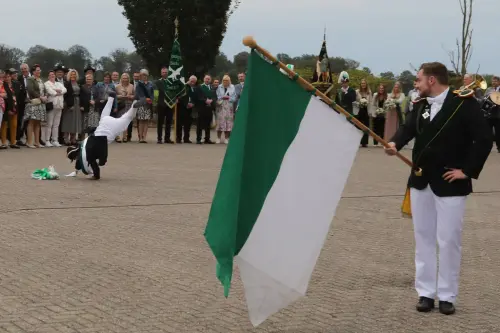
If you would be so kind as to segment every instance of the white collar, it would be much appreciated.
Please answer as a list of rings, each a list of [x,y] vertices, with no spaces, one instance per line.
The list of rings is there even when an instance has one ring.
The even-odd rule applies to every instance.
[[[448,94],[449,90],[449,88],[448,88],[439,95],[435,97],[427,97],[427,102],[431,105],[435,103],[437,104],[441,104],[442,105]]]

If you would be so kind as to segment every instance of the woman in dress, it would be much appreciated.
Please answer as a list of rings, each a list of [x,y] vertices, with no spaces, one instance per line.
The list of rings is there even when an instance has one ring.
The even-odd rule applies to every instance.
[[[27,139],[26,146],[30,148],[40,148],[44,147],[40,143],[41,122],[46,121],[46,109],[45,104],[47,100],[44,83],[40,77],[41,69],[39,65],[34,65],[32,68],[32,76],[27,78],[27,89],[28,101],[25,108],[24,120],[28,121],[27,132]]]
[[[96,86],[94,83],[94,78],[93,74],[86,74],[84,83],[81,85],[80,96],[80,108],[83,113],[83,130],[85,131],[90,128],[94,128],[98,126],[100,118],[100,115],[98,111],[95,106]]]
[[[80,86],[78,82],[78,74],[76,70],[70,69],[67,75],[67,80],[65,84],[67,91],[65,96],[66,110],[65,109],[61,129],[64,135],[65,146],[75,145],[77,141],[77,135],[83,132],[83,116],[82,111],[80,108]]]
[[[379,136],[382,137],[384,136],[385,118],[385,111],[384,106],[387,99],[387,94],[385,86],[381,83],[378,88],[378,92],[374,94],[373,99],[371,105],[371,114],[373,127],[373,131]],[[374,138],[373,141],[374,145],[378,145],[378,143]]]
[[[45,82],[45,88],[47,92],[48,103],[52,103],[52,109],[47,111],[47,122],[42,125],[42,138],[45,142],[45,147],[61,147],[58,141],[59,128],[62,111],[64,104],[64,95],[67,91],[63,84],[56,81],[55,71],[50,71],[48,75],[48,81]]]
[[[131,106],[134,99],[135,94],[134,85],[130,83],[130,76],[126,73],[122,73],[120,80],[120,84],[117,85],[116,88],[118,103],[118,110],[117,117],[120,117],[129,110]],[[127,131],[124,131],[122,134],[123,141],[127,142]],[[120,143],[123,142],[119,136],[116,141]]]
[[[231,81],[229,76],[225,75],[222,80],[222,85],[219,86],[216,92],[217,96],[217,106],[216,110],[217,128],[216,126],[217,134],[217,139],[216,143],[221,143],[222,132],[226,133],[224,143],[227,144],[232,130],[234,119],[234,112],[233,108],[235,100],[235,88]]]
[[[139,122],[138,134],[140,143],[147,143],[147,135],[149,123],[150,119],[152,119],[152,101],[154,97],[154,89],[152,83],[148,81],[149,73],[145,68],[140,71],[140,79],[135,90],[135,98],[140,100],[142,99],[146,99],[146,103],[140,106],[137,111],[137,119]]]
[[[359,111],[356,118],[366,126],[369,127],[370,122],[370,118],[368,108],[372,101],[372,93],[367,83],[366,79],[362,79],[360,83],[360,88],[356,90],[356,100],[359,106]],[[368,134],[364,133],[360,143],[362,147],[367,147],[368,141]]]
[[[1,144],[0,149],[5,149],[8,147],[7,140],[7,133],[9,129],[10,139],[9,137],[10,144],[10,148],[17,149],[21,148],[16,144],[17,120],[17,109],[16,90],[12,81],[12,72],[9,70],[5,70],[5,77],[3,80],[3,86],[0,86],[0,99],[3,98],[5,106],[4,109],[3,122],[0,120],[2,146]]]
[[[392,100],[396,106],[388,110],[387,110],[385,122],[384,136],[384,140],[388,141],[391,140],[394,135],[399,127],[399,125],[403,123],[402,110],[402,105],[405,99],[405,95],[402,91],[400,82],[395,82],[392,92],[388,96],[388,100]]]
[[[111,75],[109,72],[105,72],[103,77],[103,81],[96,84],[96,96],[94,96],[99,114],[101,114],[106,104],[109,97],[116,93],[116,89],[115,85],[111,81]],[[114,101],[114,106],[110,116],[115,116],[117,111],[117,104],[116,97]]]

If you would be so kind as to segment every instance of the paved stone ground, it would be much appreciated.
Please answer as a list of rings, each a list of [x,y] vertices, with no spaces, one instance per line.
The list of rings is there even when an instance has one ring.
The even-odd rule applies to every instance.
[[[413,239],[411,222],[400,216],[399,208],[408,172],[405,166],[395,159],[384,156],[380,148],[370,148],[360,151],[328,238],[311,282],[308,296],[273,317],[256,329],[252,328],[247,316],[241,282],[236,274],[230,299],[224,299],[222,289],[216,281],[214,260],[202,237],[225,146],[167,145],[129,143],[110,146],[110,159],[99,182],[79,178],[56,181],[37,181],[29,179],[30,171],[53,163],[61,174],[72,171],[62,149],[0,151],[0,332],[118,332],[122,333],[185,332],[238,333],[263,332],[306,333],[413,332],[500,332],[499,239],[498,213],[500,209],[500,193],[476,193],[468,199],[467,220],[464,231],[463,266],[458,310],[455,316],[446,317],[438,313],[420,314],[413,311],[416,297],[413,287]],[[477,191],[500,190],[500,155],[493,153],[476,187]]]

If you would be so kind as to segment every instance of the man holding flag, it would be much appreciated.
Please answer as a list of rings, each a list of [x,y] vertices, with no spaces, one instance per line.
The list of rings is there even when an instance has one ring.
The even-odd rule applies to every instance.
[[[175,21],[175,39],[173,43],[168,69],[165,68],[166,74],[166,78],[161,80],[162,89],[158,88],[160,93],[159,98],[163,100],[167,108],[174,110],[173,114],[174,120],[174,126],[177,133],[177,119],[178,114],[177,103],[178,99],[185,95],[185,85],[186,85],[182,60],[180,44],[178,40],[178,18]],[[161,132],[158,133],[160,141]],[[165,134],[165,141],[167,138]],[[167,126],[169,125],[167,121]],[[175,135],[178,136],[178,133]],[[178,144],[179,140],[177,140]]]
[[[448,70],[442,63],[423,63],[417,75],[416,87],[422,99],[413,105],[413,111],[408,114],[405,124],[400,127],[386,149],[387,154],[394,155],[415,137],[415,142],[412,154],[414,168],[409,178],[408,185],[410,189],[411,209],[414,227],[416,249],[415,258],[416,273],[415,286],[419,298],[416,308],[418,312],[430,312],[435,306],[435,297],[439,298],[439,310],[442,314],[449,315],[454,313],[459,281],[461,256],[461,238],[464,216],[466,196],[472,192],[472,178],[477,179],[492,149],[492,134],[476,100],[461,91],[451,92],[448,82]],[[439,260],[436,251],[436,242],[439,248]]]

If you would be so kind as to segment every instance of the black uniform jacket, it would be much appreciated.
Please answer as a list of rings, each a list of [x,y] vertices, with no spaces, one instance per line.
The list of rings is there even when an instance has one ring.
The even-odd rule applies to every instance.
[[[429,184],[435,195],[442,197],[455,196],[464,196],[472,193],[472,185],[471,178],[477,179],[492,149],[493,137],[490,129],[477,101],[473,97],[462,98],[453,94],[450,90],[440,111],[430,120],[430,106],[425,98],[415,104],[412,112],[407,115],[406,121],[398,130],[391,141],[395,143],[398,151],[415,137],[415,142],[412,154],[414,169],[409,177],[408,186],[423,191]],[[450,169],[461,169],[469,178],[461,180],[456,180],[450,183],[443,179],[443,174]],[[414,171],[421,168],[423,174],[419,177]]]

